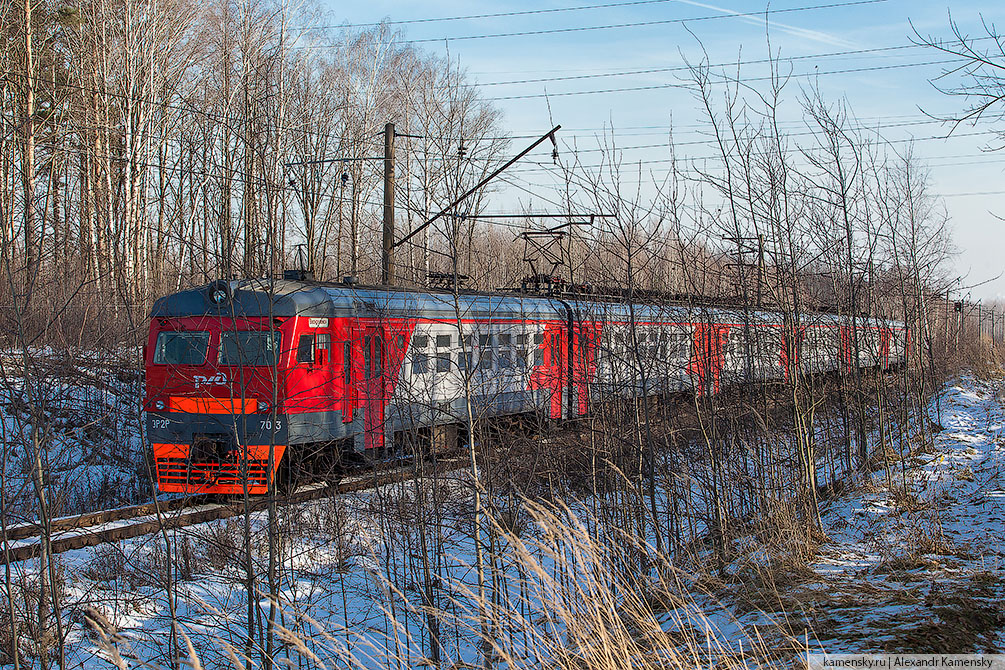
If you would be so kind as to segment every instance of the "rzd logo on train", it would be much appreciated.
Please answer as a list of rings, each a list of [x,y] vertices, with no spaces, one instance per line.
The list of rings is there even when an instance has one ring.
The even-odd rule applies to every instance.
[[[195,375],[193,379],[195,387],[198,388],[201,386],[226,385],[228,381],[226,374],[221,372],[209,377],[199,375]]]

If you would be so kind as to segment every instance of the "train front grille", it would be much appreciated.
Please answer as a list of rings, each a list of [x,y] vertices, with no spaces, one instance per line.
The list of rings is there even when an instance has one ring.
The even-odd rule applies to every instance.
[[[240,461],[192,460],[185,458],[158,458],[156,464],[158,481],[162,484],[172,484],[193,487],[203,487],[215,485],[240,486],[245,479],[250,486],[266,486],[268,481],[268,464],[266,460],[256,459],[245,459]]]

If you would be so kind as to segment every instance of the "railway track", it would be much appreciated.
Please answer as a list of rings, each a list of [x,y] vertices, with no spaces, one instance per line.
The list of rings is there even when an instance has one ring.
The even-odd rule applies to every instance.
[[[229,502],[209,502],[206,496],[192,498],[167,500],[159,503],[160,514],[152,503],[55,519],[51,523],[50,553],[54,554],[97,545],[158,533],[166,529],[175,529],[265,510],[268,504],[268,498],[256,497],[251,500],[247,510],[243,501]],[[329,498],[411,480],[414,476],[414,469],[410,464],[381,471],[369,470],[345,477],[333,484],[314,484],[301,487],[287,497],[278,498],[276,502],[282,506]],[[37,524],[26,524],[8,528],[5,545],[0,548],[0,565],[26,560],[39,556],[42,547]],[[449,472],[465,467],[466,459],[459,457],[439,460],[434,466],[439,472]]]

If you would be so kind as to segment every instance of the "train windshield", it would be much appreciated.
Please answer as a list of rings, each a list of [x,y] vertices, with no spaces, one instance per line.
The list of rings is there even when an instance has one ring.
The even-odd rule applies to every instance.
[[[201,365],[205,362],[210,336],[209,332],[203,331],[170,331],[158,333],[154,354],[154,364],[185,365]]]
[[[234,331],[222,333],[219,359],[219,363],[223,365],[270,366],[277,364],[280,341],[280,333],[273,331]]]

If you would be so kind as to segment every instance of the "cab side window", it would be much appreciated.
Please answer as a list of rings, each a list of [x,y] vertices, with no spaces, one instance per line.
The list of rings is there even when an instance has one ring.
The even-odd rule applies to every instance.
[[[314,363],[314,341],[315,337],[313,333],[304,333],[299,336],[297,347],[296,359],[297,363]]]

